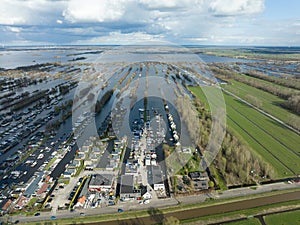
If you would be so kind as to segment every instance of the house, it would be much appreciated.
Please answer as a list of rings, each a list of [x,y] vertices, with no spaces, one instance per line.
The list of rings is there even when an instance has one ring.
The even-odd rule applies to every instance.
[[[79,167],[80,165],[80,161],[76,160],[73,160],[72,163],[69,164],[68,167],[71,168]]]
[[[208,176],[207,172],[204,172],[196,171],[194,172],[189,172],[188,175],[192,180],[197,179],[203,180],[207,180],[209,179]]]
[[[88,152],[89,150],[89,146],[82,146],[81,151],[84,152]]]
[[[8,212],[9,211],[12,204],[12,200],[10,199],[7,199],[3,201],[6,201],[2,208],[1,207],[1,212]]]
[[[122,145],[121,141],[115,140],[114,143],[114,148],[117,149],[122,147]]]
[[[65,171],[63,174],[64,178],[71,178],[72,174],[69,172]]]
[[[23,194],[23,196],[30,198],[35,192],[39,187],[39,182],[42,180],[43,174],[44,176],[43,172],[41,172],[28,183],[30,183],[29,186],[28,186]]]
[[[209,179],[207,172],[204,172],[196,171],[194,172],[190,172],[188,175],[191,179],[195,190],[201,190],[208,189],[209,187],[208,183]]]
[[[70,173],[71,176],[74,176],[76,173],[76,169],[74,168],[70,168],[68,167],[65,171],[65,172]]]
[[[75,206],[76,207],[82,208],[84,205],[86,201],[86,196],[81,196],[80,199],[79,197]]]
[[[75,156],[75,160],[80,160],[85,159],[85,153],[83,152],[77,152],[79,153]]]
[[[94,174],[96,175],[92,175],[89,185],[88,189],[90,190],[88,191],[98,191],[96,192],[104,191],[108,191],[113,188],[112,187],[114,178],[113,175],[109,174]]]
[[[121,178],[120,195],[120,199],[126,200],[131,199],[135,199],[141,197],[141,190],[134,187],[134,176],[132,175],[122,175]]]
[[[193,183],[194,189],[197,190],[204,190],[209,188],[208,181],[209,180],[204,180],[196,179],[192,181]]]
[[[37,192],[37,196],[41,196],[42,194],[48,190],[49,184],[46,183],[45,182]]]
[[[92,153],[97,154],[97,155],[101,154],[101,152],[100,148],[96,147],[93,147],[92,149]]]
[[[117,169],[118,163],[118,162],[113,161],[109,161],[109,165],[106,166],[106,170],[113,171],[116,167]]]
[[[28,203],[28,199],[24,196],[20,196],[20,198],[19,198],[14,206],[15,209],[21,209]]]
[[[143,198],[144,199],[151,199],[152,197],[151,193],[149,192],[147,186],[143,186],[139,187],[141,188],[141,195]]]
[[[99,156],[96,154],[90,154],[89,157],[90,160],[96,162],[99,160]]]

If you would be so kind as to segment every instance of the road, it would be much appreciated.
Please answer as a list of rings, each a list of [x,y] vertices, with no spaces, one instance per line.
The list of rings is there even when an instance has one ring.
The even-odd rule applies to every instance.
[[[280,190],[300,188],[300,183],[295,183],[291,184],[285,183],[273,183],[275,184],[261,185],[254,189],[249,187],[229,190],[222,192],[222,194],[215,193],[207,194],[196,195],[184,197],[179,197],[175,198],[173,197],[162,200],[155,200],[150,202],[149,204],[143,205],[138,204],[137,201],[131,202],[124,202],[117,205],[113,206],[91,209],[87,209],[77,210],[73,212],[66,210],[60,210],[55,212],[57,218],[65,218],[80,217],[80,213],[84,212],[86,216],[99,215],[99,214],[116,213],[118,208],[121,208],[125,211],[129,211],[146,209],[159,208],[168,207],[177,205],[179,201],[183,205],[187,204],[200,203],[204,201],[209,198],[218,198],[222,199],[231,198],[262,193],[273,192],[271,191]],[[268,197],[263,197],[251,200],[254,201],[249,203],[249,208],[254,207],[255,203],[258,204],[269,204],[268,201],[274,201],[273,203],[286,201],[300,199],[300,191],[290,192],[292,193],[283,194],[279,194],[274,196]],[[18,216],[13,216],[12,221],[18,220],[21,222],[25,222],[42,221],[49,220],[53,212],[42,212],[40,216],[36,217]],[[226,209],[232,209],[232,211],[237,209],[228,206],[219,208],[215,208],[222,211],[217,211],[212,207],[213,212],[227,212]],[[181,217],[184,219],[185,212],[183,213],[177,213],[173,215],[180,219]],[[243,201],[239,201],[244,207],[248,207],[248,199]],[[200,209],[200,213],[208,212],[210,211]],[[194,212],[196,216],[199,216],[198,212]],[[192,216],[192,213],[186,214]],[[146,222],[151,222],[150,220],[146,220]],[[240,203],[236,206],[240,207]],[[117,223],[110,223],[113,224],[119,224]],[[229,205],[234,203],[228,203]],[[144,223],[147,224],[152,224],[150,223]]]
[[[118,225],[123,224],[121,225],[130,224],[154,224],[161,223],[165,217],[173,216],[181,220],[210,215],[221,213],[231,212],[239,210],[243,210],[261,206],[277,203],[289,201],[294,200],[300,200],[300,191],[290,193],[282,194],[273,196],[247,200],[230,203],[228,203],[200,208],[186,210],[184,211],[163,214],[156,208],[151,208],[148,210],[149,216],[140,218],[128,219],[120,221],[119,220],[93,223],[88,223],[91,225],[97,224],[100,225]]]
[[[300,191],[294,191],[296,192],[275,195],[275,196],[262,197],[254,199],[238,201],[236,202],[227,203],[211,206],[204,207],[200,208],[190,209],[183,211],[169,213],[163,214],[158,208],[154,207],[148,207],[149,216],[138,218],[126,219],[110,221],[101,222],[93,223],[89,223],[89,225],[107,225],[146,224],[154,224],[161,223],[165,217],[173,216],[181,220],[204,216],[217,214],[222,213],[233,212],[239,210],[246,210],[252,208],[278,203],[295,200],[300,200]],[[116,207],[104,208],[107,213],[114,211],[117,212]],[[99,213],[99,210],[91,210],[85,215],[94,215]],[[72,214],[74,218],[80,216],[79,212],[75,212]],[[33,221],[35,220],[27,218],[27,221]],[[65,217],[62,214],[60,217],[61,218]],[[26,220],[22,220],[23,223]]]

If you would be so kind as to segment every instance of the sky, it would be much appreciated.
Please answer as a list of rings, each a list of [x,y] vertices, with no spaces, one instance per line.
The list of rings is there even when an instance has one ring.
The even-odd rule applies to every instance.
[[[63,45],[67,44],[76,45],[142,44],[161,43],[167,43],[179,45],[229,45],[262,46],[300,46],[300,0],[294,0],[51,0],[0,0],[0,45]]]

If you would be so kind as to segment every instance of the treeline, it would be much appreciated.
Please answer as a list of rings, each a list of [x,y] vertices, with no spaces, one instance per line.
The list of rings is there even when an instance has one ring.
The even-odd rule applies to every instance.
[[[25,96],[27,97],[22,98],[17,102],[16,102],[12,108],[14,110],[18,110],[23,108],[27,106],[36,101],[45,97],[47,92],[49,91],[47,90],[43,90],[45,91],[40,91],[37,93],[30,96]]]
[[[199,146],[203,152],[207,145],[209,140],[209,136],[211,128],[211,123],[212,123],[211,119],[211,115],[210,113],[204,106],[196,96],[194,96],[194,104],[198,113],[198,117],[200,121],[200,129]]]
[[[267,83],[261,82],[258,80],[252,79],[248,79],[231,71],[222,68],[212,67],[211,70],[214,74],[218,76],[219,75],[224,77],[228,79],[233,79],[256,88],[267,92],[275,95],[286,100],[297,93],[296,91],[285,88],[282,88],[278,87],[271,83]]]
[[[109,101],[114,92],[113,90],[110,90],[106,92],[100,100],[96,100],[98,101],[96,102],[94,110],[95,110],[95,113],[100,113],[105,104]]]
[[[274,172],[273,168],[250,150],[249,147],[241,143],[228,129],[222,144],[221,151],[217,155],[215,161],[214,160],[216,167],[224,178],[228,186],[253,183],[256,179],[265,178],[270,179],[274,177]]]
[[[227,186],[246,184],[252,183],[262,178],[266,178],[271,179],[274,177],[275,173],[272,167],[256,154],[245,144],[240,141],[233,132],[227,129],[221,148],[214,161],[214,165],[220,174]],[[210,113],[198,99],[194,99],[194,103],[199,113],[198,115],[201,121],[201,125],[200,138],[199,143],[201,151],[204,151],[208,143],[209,139],[209,135],[211,131],[211,118]]]
[[[118,82],[120,84],[124,83],[123,82],[129,74],[133,68],[132,67],[131,65],[130,68],[128,70],[122,77]]]
[[[260,74],[255,71],[251,71],[251,70],[245,73],[244,74],[248,76],[253,77],[264,80],[277,84],[283,86],[290,88],[294,88],[295,89],[300,90],[300,83],[298,79],[289,78],[283,79],[284,78],[279,78],[271,76],[263,75],[265,74]]]
[[[300,95],[295,95],[290,97],[289,97],[287,101],[282,104],[283,106],[284,107],[299,115],[300,115]]]
[[[176,107],[178,111],[180,114],[181,118],[185,123],[187,127],[189,134],[190,138],[192,139],[193,143],[198,143],[198,141],[200,134],[200,130],[199,119],[198,114],[195,107],[192,105],[188,96],[182,96],[184,97],[180,97],[175,100]]]

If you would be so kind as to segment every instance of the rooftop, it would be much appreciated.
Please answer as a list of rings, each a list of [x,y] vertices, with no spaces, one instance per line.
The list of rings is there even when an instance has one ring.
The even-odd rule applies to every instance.
[[[121,178],[121,182],[120,193],[124,194],[125,193],[133,193],[134,191],[134,176],[132,175],[122,175]]]
[[[113,175],[109,174],[96,174],[94,175],[93,175],[89,184],[89,186],[103,186],[112,185],[113,177]]]
[[[147,166],[148,176],[148,180],[149,184],[159,184],[163,183],[163,179],[162,172],[160,165],[150,165],[152,166]]]

